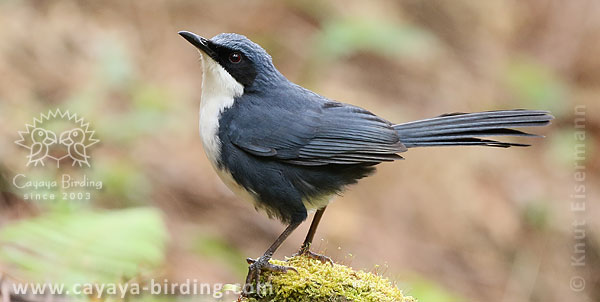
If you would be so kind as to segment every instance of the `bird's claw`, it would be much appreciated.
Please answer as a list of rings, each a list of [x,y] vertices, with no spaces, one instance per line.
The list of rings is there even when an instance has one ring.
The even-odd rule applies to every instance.
[[[293,255],[293,257],[298,256],[303,256],[308,257],[308,258],[317,260],[323,263],[328,263],[333,266],[334,264],[333,260],[330,257],[323,255],[318,254],[311,251],[307,248],[301,248],[300,251]]]
[[[246,260],[249,265],[248,274],[246,280],[245,285],[242,292],[242,297],[248,297],[248,295],[252,293],[251,289],[255,289],[255,293],[260,297],[260,276],[263,271],[275,272],[282,273],[286,273],[291,270],[297,273],[299,272],[293,267],[287,266],[274,265],[269,262],[270,258],[271,257],[263,256],[257,259],[247,258]],[[254,281],[255,286],[253,287],[251,286]]]

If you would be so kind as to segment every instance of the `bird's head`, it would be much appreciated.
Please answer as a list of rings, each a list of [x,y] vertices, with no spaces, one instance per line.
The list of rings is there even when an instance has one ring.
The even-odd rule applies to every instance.
[[[266,85],[275,83],[285,78],[280,74],[274,66],[270,55],[260,46],[242,35],[231,33],[222,33],[210,39],[207,39],[187,31],[180,31],[179,34],[198,49],[202,55],[203,68],[205,81],[210,80],[220,81],[221,85],[226,86],[236,94],[241,95],[245,90],[260,89],[261,85]]]
[[[41,143],[49,146],[55,143],[56,143],[56,135],[51,131],[41,128],[35,128],[31,133],[31,138],[34,143]]]
[[[79,128],[75,128],[75,129],[68,130],[63,132],[60,136],[60,144],[62,144],[66,146],[69,146],[75,143],[83,143],[85,139],[85,134],[83,130]]]

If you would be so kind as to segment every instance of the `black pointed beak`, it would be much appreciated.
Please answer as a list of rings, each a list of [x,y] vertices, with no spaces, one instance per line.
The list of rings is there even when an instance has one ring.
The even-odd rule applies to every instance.
[[[179,31],[178,33],[185,39],[197,48],[212,58],[216,58],[216,53],[212,48],[211,50],[211,45],[210,41],[206,39],[191,32],[185,31]]]

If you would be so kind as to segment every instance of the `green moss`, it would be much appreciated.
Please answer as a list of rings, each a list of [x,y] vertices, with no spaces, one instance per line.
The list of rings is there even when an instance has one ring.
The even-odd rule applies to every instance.
[[[267,285],[262,292],[263,298],[252,297],[244,301],[250,302],[277,301],[302,302],[307,301],[317,302],[322,301],[376,301],[380,302],[391,301],[415,302],[415,298],[403,296],[402,291],[387,279],[375,274],[362,271],[356,271],[349,267],[338,264],[332,266],[328,263],[324,264],[319,261],[303,257],[293,257],[287,261],[271,260],[272,264],[295,267],[299,274],[292,271],[285,273],[264,273],[260,281]],[[269,283],[272,290],[269,290]]]

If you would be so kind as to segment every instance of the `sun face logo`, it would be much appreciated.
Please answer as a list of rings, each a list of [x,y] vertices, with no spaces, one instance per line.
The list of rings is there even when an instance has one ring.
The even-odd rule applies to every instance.
[[[21,138],[14,143],[29,150],[27,166],[45,166],[46,161],[55,161],[58,168],[61,161],[68,158],[72,161],[72,166],[78,165],[80,167],[85,166],[90,167],[89,161],[90,157],[87,151],[89,147],[99,142],[94,136],[95,131],[89,130],[89,124],[75,114],[71,114],[68,110],[63,113],[59,108],[54,111],[50,110],[47,114],[40,114],[40,117],[34,118],[32,124],[26,124],[26,130],[17,132]]]

